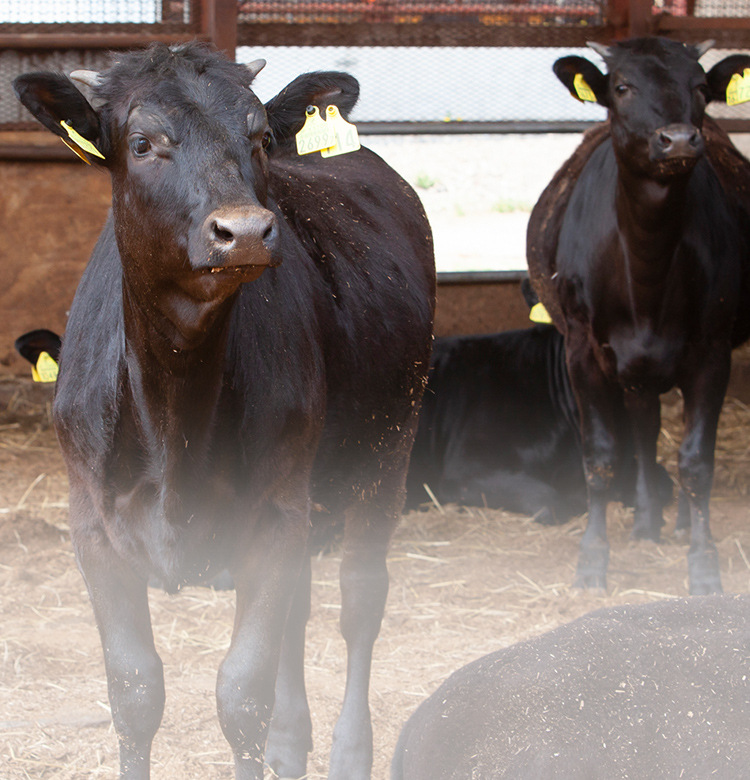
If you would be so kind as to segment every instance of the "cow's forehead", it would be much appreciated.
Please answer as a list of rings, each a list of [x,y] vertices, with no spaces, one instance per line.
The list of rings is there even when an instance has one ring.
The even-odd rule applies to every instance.
[[[693,51],[685,46],[671,41],[659,41],[647,39],[631,42],[634,45],[622,44],[611,47],[607,63],[610,74],[620,74],[634,76],[638,74],[655,79],[664,79],[672,83],[686,80],[691,80],[697,76],[701,76],[704,72]]]

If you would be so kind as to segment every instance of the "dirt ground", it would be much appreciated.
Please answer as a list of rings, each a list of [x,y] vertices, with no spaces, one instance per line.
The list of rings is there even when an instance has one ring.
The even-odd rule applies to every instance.
[[[613,504],[608,522],[612,547],[608,593],[602,597],[570,590],[584,518],[560,527],[542,527],[527,517],[479,508],[435,507],[405,515],[390,553],[391,591],[381,635],[375,647],[371,699],[375,736],[374,780],[385,780],[400,726],[417,705],[452,671],[478,656],[549,629],[599,607],[687,595],[686,544],[673,538],[675,504],[667,509],[663,544],[629,541],[633,513]],[[117,746],[110,719],[100,646],[81,577],[76,569],[67,531],[67,486],[63,465],[48,419],[49,390],[9,379],[0,386],[0,776],[6,780],[116,778]],[[191,588],[177,596],[151,591],[152,614],[157,644],[165,665],[168,704],[153,749],[153,778],[175,780],[233,777],[231,756],[217,723],[213,690],[216,671],[230,639],[234,594]],[[725,591],[750,591],[750,529],[747,494],[750,487],[750,409],[739,401],[727,399],[720,429],[712,520]],[[338,559],[335,552],[314,561],[313,613],[309,626],[307,668],[316,744],[308,765],[310,778],[325,778],[333,724],[343,692],[345,669],[344,646],[338,631]],[[674,475],[680,428],[679,398],[672,396],[665,403],[665,421],[660,443],[662,460]]]

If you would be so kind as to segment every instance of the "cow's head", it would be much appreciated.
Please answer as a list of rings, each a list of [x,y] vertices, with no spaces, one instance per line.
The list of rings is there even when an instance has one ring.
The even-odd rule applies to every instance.
[[[554,72],[575,98],[594,101],[607,108],[611,124],[613,145],[619,162],[634,173],[659,179],[690,171],[695,162],[705,152],[701,131],[706,105],[713,100],[725,102],[727,86],[734,73],[742,74],[750,65],[750,55],[733,55],[719,62],[706,74],[697,60],[712,46],[711,40],[699,45],[686,45],[661,38],[639,38],[608,46],[589,44],[605,61],[608,72],[604,74],[586,58],[575,56],[564,57],[554,62]]]
[[[296,80],[288,100],[278,95],[266,110],[250,87],[264,63],[261,59],[246,67],[230,62],[203,44],[191,44],[173,47],[157,44],[144,51],[121,55],[110,69],[100,74],[88,71],[73,72],[71,78],[92,88],[91,104],[68,77],[55,73],[33,73],[20,76],[13,84],[19,99],[48,129],[72,143],[65,123],[103,154],[90,159],[110,170],[113,186],[113,212],[118,246],[130,291],[146,305],[156,308],[179,328],[190,312],[220,303],[230,297],[242,283],[256,279],[267,268],[281,262],[280,218],[268,201],[269,153],[303,124],[307,105],[337,103],[344,113],[352,107],[358,94],[357,81],[343,73],[308,74]]]

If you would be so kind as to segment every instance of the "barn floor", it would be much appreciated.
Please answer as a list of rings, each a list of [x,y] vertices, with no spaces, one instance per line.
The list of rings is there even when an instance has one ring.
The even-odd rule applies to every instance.
[[[529,518],[497,511],[452,507],[409,513],[398,530],[389,559],[392,582],[387,613],[375,651],[371,700],[375,733],[374,780],[385,780],[399,729],[410,713],[451,671],[482,654],[539,633],[602,606],[655,600],[687,594],[686,544],[673,539],[675,504],[668,508],[663,544],[629,541],[632,514],[613,504],[609,524],[612,548],[608,594],[600,597],[570,590],[583,523],[581,518],[561,527],[543,528]],[[0,776],[9,780],[116,778],[117,742],[110,721],[101,651],[82,582],[74,562],[67,531],[67,485],[61,458],[48,421],[46,390],[9,379],[0,386],[0,519]],[[168,704],[153,750],[153,778],[179,780],[233,777],[230,754],[217,723],[213,694],[215,674],[230,639],[234,594],[190,588],[176,597],[152,591],[152,614],[157,644],[165,664]],[[726,591],[750,592],[750,524],[748,518],[750,408],[728,398],[720,427],[712,521]],[[325,778],[331,733],[344,685],[344,647],[338,633],[338,559],[335,552],[314,562],[313,611],[308,634],[308,679],[316,746],[309,763],[309,778]],[[665,404],[665,421],[660,444],[663,461],[674,475],[675,440],[679,440],[679,399],[672,395]]]

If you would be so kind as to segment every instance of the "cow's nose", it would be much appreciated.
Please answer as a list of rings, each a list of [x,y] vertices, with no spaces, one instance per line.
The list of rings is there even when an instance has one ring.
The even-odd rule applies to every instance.
[[[268,264],[270,259],[262,257],[276,254],[279,233],[277,219],[273,213],[260,207],[254,207],[249,209],[234,209],[217,211],[210,215],[206,221],[206,237],[211,253],[222,257],[224,263],[251,264]]]
[[[702,134],[696,127],[686,124],[672,124],[658,129],[655,133],[655,150],[659,159],[692,158],[700,157],[704,152],[704,142]]]

